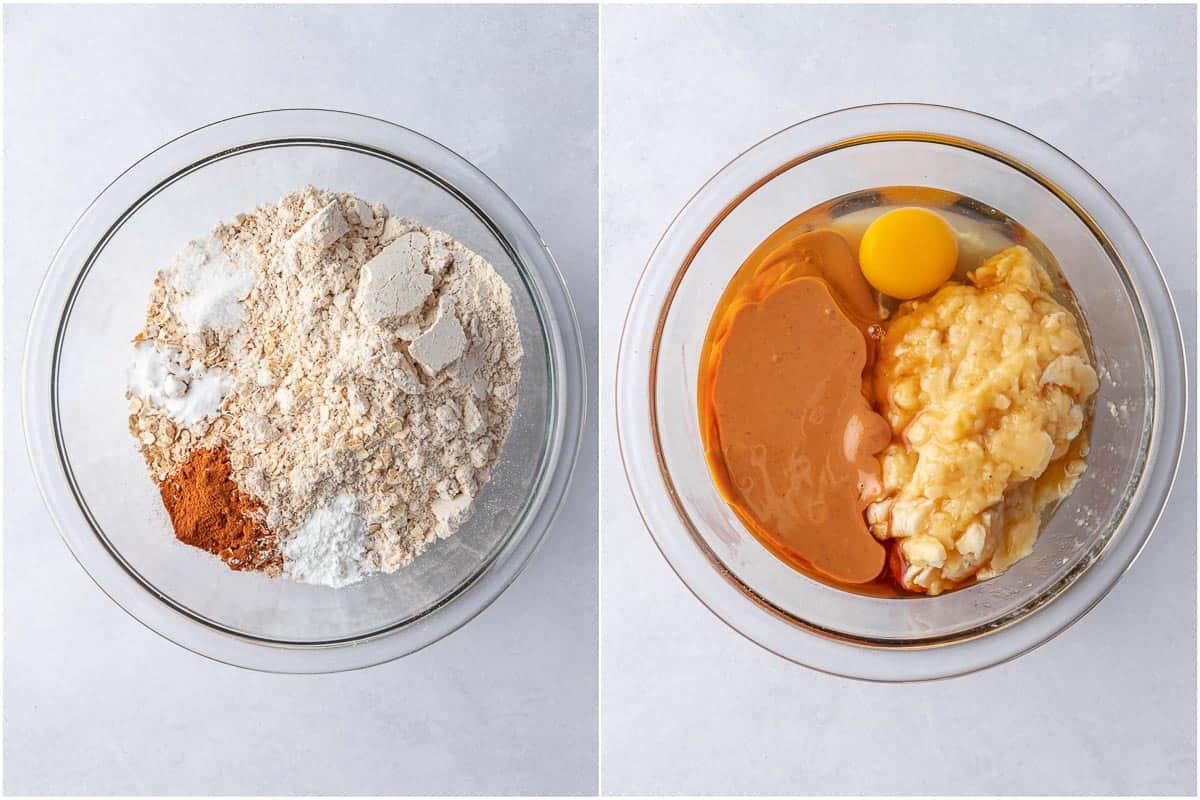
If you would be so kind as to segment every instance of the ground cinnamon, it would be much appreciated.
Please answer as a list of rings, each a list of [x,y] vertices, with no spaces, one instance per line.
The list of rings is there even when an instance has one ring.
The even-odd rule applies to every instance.
[[[231,479],[231,465],[226,448],[197,449],[184,464],[160,484],[160,493],[173,524],[177,538],[184,543],[201,548],[221,558],[232,570],[261,570],[275,573],[283,565],[274,534],[252,514],[261,510],[261,504],[252,497],[241,491]]]

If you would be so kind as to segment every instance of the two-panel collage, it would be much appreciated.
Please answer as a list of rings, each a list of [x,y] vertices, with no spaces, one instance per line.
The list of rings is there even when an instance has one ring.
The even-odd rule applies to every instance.
[[[1197,796],[1197,520],[1195,399],[1197,275],[1197,7],[1192,4],[7,4],[3,10],[3,794],[10,796],[738,797]]]

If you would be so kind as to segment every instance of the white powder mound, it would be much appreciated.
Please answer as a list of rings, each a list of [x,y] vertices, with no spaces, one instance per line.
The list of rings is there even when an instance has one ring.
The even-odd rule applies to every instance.
[[[359,512],[360,501],[348,494],[339,494],[328,505],[315,509],[299,528],[281,541],[280,546],[284,561],[284,574],[297,581],[339,588],[360,581],[364,575],[362,566],[366,560],[366,526]]]
[[[228,373],[218,368],[207,370],[183,349],[169,346],[159,347],[149,340],[135,344],[131,366],[127,375],[128,392],[163,410],[175,422],[185,426],[191,426],[218,414],[223,400],[232,386],[232,380]]]
[[[229,260],[222,246],[214,238],[192,241],[176,258],[175,267],[171,275],[172,283],[182,297],[174,309],[190,334],[196,334],[206,329],[222,332],[232,332],[240,326],[244,310],[242,304],[255,284],[256,276],[252,270],[238,267]]]

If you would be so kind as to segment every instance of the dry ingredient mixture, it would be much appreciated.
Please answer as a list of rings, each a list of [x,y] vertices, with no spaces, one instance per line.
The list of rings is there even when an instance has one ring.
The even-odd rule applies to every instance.
[[[206,239],[191,242],[155,280],[143,330],[136,335],[129,377],[130,428],[164,497],[179,539],[220,556],[233,569],[252,569],[336,587],[406,566],[434,541],[452,534],[470,515],[474,498],[490,475],[515,413],[522,352],[510,290],[491,265],[446,234],[391,215],[382,204],[308,187],[215,227]]]

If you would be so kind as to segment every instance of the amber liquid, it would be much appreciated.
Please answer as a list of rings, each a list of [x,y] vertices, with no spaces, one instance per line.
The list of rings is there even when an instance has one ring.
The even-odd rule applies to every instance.
[[[953,280],[961,280],[990,256],[1013,245],[1024,245],[1045,267],[1055,286],[1055,298],[1075,316],[1089,353],[1094,360],[1090,335],[1076,300],[1050,250],[1018,222],[999,211],[970,198],[942,190],[923,187],[902,186],[877,188],[839,197],[812,208],[788,221],[759,244],[733,275],[714,308],[701,351],[698,387],[699,420],[707,461],[716,486],[742,522],[776,557],[817,581],[858,594],[891,598],[923,596],[903,589],[891,573],[897,540],[887,541],[888,555],[881,573],[870,582],[849,584],[833,580],[790,552],[782,549],[761,532],[759,524],[742,506],[724,463],[716,415],[712,401],[714,377],[722,343],[738,310],[748,303],[761,301],[774,287],[806,273],[803,267],[778,258],[779,250],[804,233],[824,229],[840,233],[856,256],[863,233],[874,220],[886,212],[901,207],[923,207],[939,212],[959,234],[960,254]],[[872,327],[899,304],[872,291],[875,309],[865,309],[837,291],[834,280],[830,285],[847,315],[862,325],[867,343],[867,362],[863,374],[863,392],[871,398],[871,376],[874,357],[874,337],[880,332]],[[1090,407],[1083,432],[1072,447],[1085,450],[1092,416]]]

